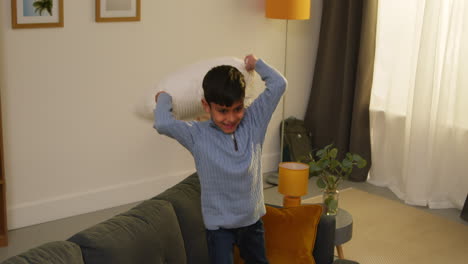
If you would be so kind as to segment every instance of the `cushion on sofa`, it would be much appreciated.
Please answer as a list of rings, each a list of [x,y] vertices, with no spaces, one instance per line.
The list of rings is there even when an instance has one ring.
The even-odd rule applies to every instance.
[[[169,201],[173,206],[177,216],[185,245],[187,260],[189,264],[209,263],[209,258],[204,225],[201,211],[200,186],[198,175],[194,173],[179,183],[153,198],[151,199]]]
[[[322,206],[318,205],[301,205],[301,206],[285,208],[278,208],[266,206],[267,211],[263,218],[265,233],[265,243],[267,252],[267,256],[271,264],[279,263],[315,264],[312,254],[316,237],[317,228],[322,212]]]
[[[141,203],[128,211],[89,228],[72,236],[69,240],[81,246],[84,262],[87,264],[118,264],[137,263],[142,264],[149,263],[153,264],[166,263],[186,263],[185,250],[176,215],[171,204],[165,201],[148,200]]]
[[[3,264],[41,264],[45,263],[52,264],[61,264],[65,263],[70,264],[84,264],[82,257],[81,250],[79,246],[71,242],[65,241],[53,241],[55,242],[50,242],[29,250],[16,256],[10,258],[6,260]]]

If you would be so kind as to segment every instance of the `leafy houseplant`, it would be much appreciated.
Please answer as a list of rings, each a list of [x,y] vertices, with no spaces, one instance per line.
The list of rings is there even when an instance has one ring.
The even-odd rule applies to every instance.
[[[310,173],[313,175],[318,175],[317,184],[318,187],[323,190],[323,201],[327,209],[327,214],[332,215],[336,214],[338,209],[338,187],[341,182],[349,177],[354,167],[363,168],[367,165],[367,161],[357,154],[347,153],[342,161],[337,159],[338,153],[338,149],[331,144],[317,151],[315,156],[311,153],[299,161],[310,165]]]

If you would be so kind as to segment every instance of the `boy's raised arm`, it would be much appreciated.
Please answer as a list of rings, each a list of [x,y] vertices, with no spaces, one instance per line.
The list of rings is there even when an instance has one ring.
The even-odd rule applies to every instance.
[[[172,97],[168,93],[164,92],[158,92],[155,97],[155,99],[157,102],[156,107],[154,111],[154,128],[161,134],[166,135],[177,140],[179,142],[186,148],[190,151],[192,150],[194,143],[191,129],[195,128],[187,122],[175,119],[172,112]]]

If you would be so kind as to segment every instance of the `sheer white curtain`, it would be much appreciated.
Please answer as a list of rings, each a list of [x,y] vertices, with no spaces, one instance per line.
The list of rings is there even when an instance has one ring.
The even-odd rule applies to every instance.
[[[371,115],[372,166],[368,182],[380,186],[387,186],[401,199],[409,204],[425,206],[432,208],[448,208],[455,207],[461,209],[468,193],[468,3],[463,0],[380,0],[379,5],[376,41],[375,68],[370,107]]]

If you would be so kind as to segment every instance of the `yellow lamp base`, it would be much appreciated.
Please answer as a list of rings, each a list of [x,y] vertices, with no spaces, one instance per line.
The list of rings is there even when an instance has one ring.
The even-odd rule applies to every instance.
[[[292,207],[296,207],[301,205],[301,197],[295,196],[284,196],[283,199],[283,207],[286,208]]]

